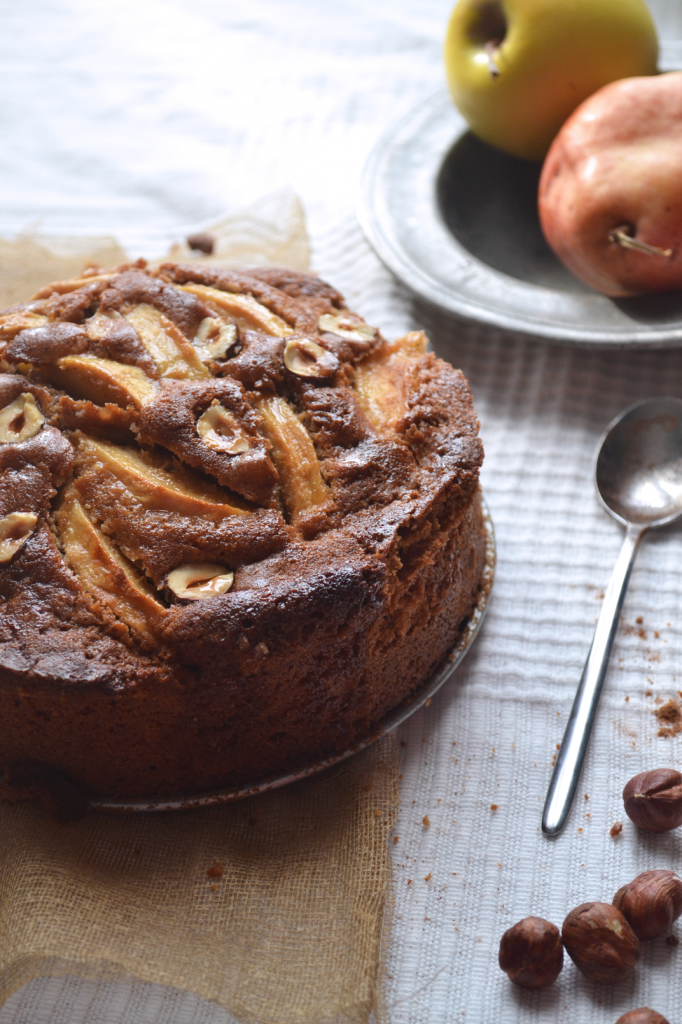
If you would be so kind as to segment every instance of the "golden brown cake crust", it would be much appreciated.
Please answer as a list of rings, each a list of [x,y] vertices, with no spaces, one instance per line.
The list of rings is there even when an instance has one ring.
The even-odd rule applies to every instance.
[[[416,332],[391,344],[346,308],[341,295],[317,277],[274,268],[235,273],[194,265],[163,265],[154,273],[139,263],[47,286],[31,301],[0,314],[0,754],[11,778],[23,765],[46,766],[95,795],[127,797],[188,793],[251,781],[341,752],[360,739],[433,672],[455,640],[480,588],[485,546],[478,487],[482,450],[468,386],[462,374],[425,351],[425,337]]]

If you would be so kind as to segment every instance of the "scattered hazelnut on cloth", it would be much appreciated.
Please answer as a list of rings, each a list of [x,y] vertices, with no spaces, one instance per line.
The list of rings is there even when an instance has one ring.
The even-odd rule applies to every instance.
[[[615,1024],[669,1024],[666,1018],[657,1012],[647,1007],[641,1007],[630,1011],[620,1017]]]
[[[638,774],[627,783],[623,791],[625,811],[633,822],[641,829],[653,832],[664,832],[676,828],[682,824],[682,774],[674,769],[662,768]]]
[[[560,932],[556,926],[542,918],[531,916],[520,921],[505,932],[500,942],[499,965],[513,983],[519,987],[526,989],[534,989],[543,988],[553,984],[563,967],[563,950]]]
[[[562,933],[563,942],[567,952],[580,971],[591,980],[607,984],[615,984],[627,979],[638,961],[640,948],[638,938],[622,913],[614,906],[599,902],[583,903],[570,912],[563,924]]]
[[[682,913],[682,880],[672,870],[660,869],[645,872],[637,876],[633,881],[619,889],[614,896],[613,904],[625,917],[640,940],[652,939],[667,932],[673,923]]]
[[[189,248],[195,251],[200,251],[207,255],[211,255],[214,251],[215,243],[215,238],[212,234],[203,232],[193,234],[187,237],[186,242]]]

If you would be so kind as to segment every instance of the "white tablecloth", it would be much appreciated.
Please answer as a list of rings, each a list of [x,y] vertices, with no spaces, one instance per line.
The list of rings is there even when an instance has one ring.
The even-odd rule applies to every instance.
[[[450,0],[339,0],[333,4],[319,0],[116,0],[37,0],[32,5],[3,4],[0,69],[3,102],[0,166],[0,233],[6,236],[32,225],[49,232],[116,234],[135,255],[161,253],[169,241],[282,187],[295,188],[308,212],[316,268],[346,292],[351,304],[390,335],[425,325],[438,352],[465,370],[472,387],[486,450],[483,484],[496,527],[499,559],[491,609],[480,638],[453,681],[400,731],[403,772],[398,840],[394,845],[396,914],[387,972],[387,997],[393,1024],[612,1023],[627,1009],[647,1003],[677,1021],[682,998],[681,951],[661,940],[645,944],[635,981],[612,990],[594,987],[568,963],[557,985],[537,996],[514,991],[496,965],[499,937],[514,921],[532,912],[560,923],[570,908],[589,899],[607,900],[640,870],[682,865],[680,836],[640,837],[628,821],[620,838],[610,838],[610,825],[624,816],[619,792],[631,774],[659,765],[679,765],[681,738],[659,739],[654,700],[678,693],[682,650],[682,531],[673,527],[646,539],[635,570],[580,793],[565,833],[553,842],[542,837],[538,824],[553,755],[562,734],[622,531],[596,504],[590,464],[601,428],[624,406],[644,396],[682,393],[682,353],[584,351],[520,341],[498,333],[464,328],[413,301],[379,264],[356,225],[352,211],[363,161],[385,125],[442,82],[440,50]],[[63,979],[30,983],[0,1010],[0,1024],[227,1024],[226,1013],[187,994],[141,984],[117,985]],[[682,37],[678,0],[651,3],[666,36]]]

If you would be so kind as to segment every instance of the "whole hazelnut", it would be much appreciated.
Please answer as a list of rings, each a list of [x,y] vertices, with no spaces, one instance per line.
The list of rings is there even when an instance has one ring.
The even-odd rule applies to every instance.
[[[216,239],[212,234],[204,232],[200,232],[187,237],[186,242],[189,248],[195,251],[200,251],[210,256],[213,253]]]
[[[534,989],[543,988],[553,984],[563,967],[563,950],[560,932],[556,926],[542,918],[530,916],[520,921],[504,933],[500,942],[499,965],[515,985],[525,989]]]
[[[660,869],[645,872],[637,876],[633,881],[619,889],[613,898],[613,905],[622,912],[637,936],[641,940],[654,938],[667,932],[673,923],[682,913],[682,880],[671,870]]]
[[[653,832],[664,832],[675,828],[682,824],[682,774],[672,769],[662,768],[638,774],[628,782],[623,791],[623,798],[626,812],[632,821],[641,829]]]
[[[647,1007],[641,1007],[630,1011],[619,1018],[616,1024],[668,1024],[667,1019],[657,1012]]]
[[[599,902],[581,904],[569,913],[563,924],[562,935],[564,945],[569,955],[581,972],[591,980],[607,984],[614,984],[627,979],[630,975],[639,958],[639,940],[621,912],[614,906]]]

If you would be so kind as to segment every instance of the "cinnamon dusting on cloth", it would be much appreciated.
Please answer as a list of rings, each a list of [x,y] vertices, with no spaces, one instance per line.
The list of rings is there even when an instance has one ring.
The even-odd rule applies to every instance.
[[[676,699],[672,698],[663,704],[653,713],[661,725],[658,731],[657,736],[667,738],[676,736],[682,732],[682,707]]]

